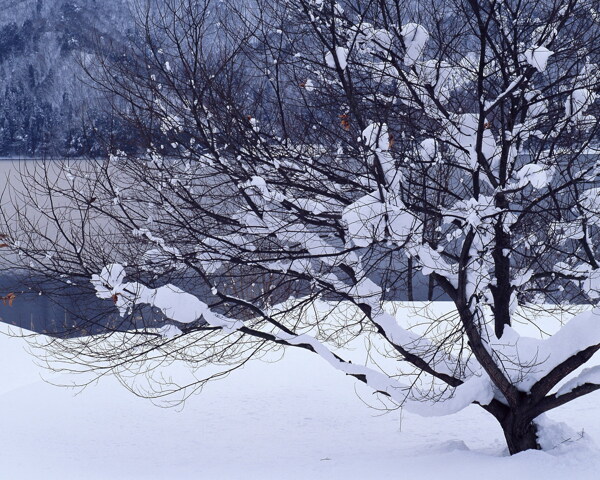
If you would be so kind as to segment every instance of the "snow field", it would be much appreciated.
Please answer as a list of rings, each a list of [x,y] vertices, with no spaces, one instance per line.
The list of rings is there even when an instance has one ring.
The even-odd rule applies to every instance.
[[[24,350],[25,340],[0,335],[0,409],[3,418],[0,433],[0,479],[141,479],[367,479],[371,478],[468,479],[542,478],[549,479],[596,479],[600,463],[600,455],[590,438],[600,438],[600,411],[597,394],[584,397],[550,413],[549,418],[566,423],[575,430],[575,441],[569,441],[548,452],[530,452],[508,457],[501,431],[491,416],[475,405],[451,416],[426,418],[400,411],[384,414],[364,404],[377,405],[369,390],[328,366],[322,359],[303,351],[288,350],[280,362],[255,361],[221,381],[209,384],[201,394],[190,398],[183,409],[162,409],[127,392],[114,378],[106,378],[75,396],[73,390],[52,386],[42,381],[40,375],[67,384],[68,377],[54,377],[33,364],[32,358]],[[282,355],[275,353],[265,360],[277,361]]]

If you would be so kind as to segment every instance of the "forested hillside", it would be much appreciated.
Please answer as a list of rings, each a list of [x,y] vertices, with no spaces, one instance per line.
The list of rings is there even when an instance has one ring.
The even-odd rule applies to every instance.
[[[0,156],[44,156],[100,154],[104,151],[102,137],[110,138],[111,132],[124,132],[115,125],[115,120],[93,89],[81,82],[85,77],[80,66],[81,60],[89,61],[109,42],[124,41],[133,31],[133,23],[128,0],[0,0]]]

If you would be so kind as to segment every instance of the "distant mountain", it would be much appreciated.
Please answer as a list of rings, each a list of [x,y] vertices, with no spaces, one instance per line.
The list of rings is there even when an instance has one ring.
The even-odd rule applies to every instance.
[[[133,17],[130,10],[131,0],[0,0],[0,156],[43,156],[97,154],[102,153],[102,146],[98,142],[97,131],[120,130],[114,125],[115,119],[104,111],[96,93],[79,80],[83,75],[78,63],[82,56],[95,56],[105,39],[109,38],[113,41],[125,40],[133,31]]]

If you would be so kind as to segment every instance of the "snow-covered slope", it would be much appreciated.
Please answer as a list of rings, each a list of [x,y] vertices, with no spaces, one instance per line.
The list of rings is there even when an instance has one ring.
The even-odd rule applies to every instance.
[[[600,438],[600,409],[597,396],[590,395],[556,411],[552,416],[581,432],[584,427],[584,441],[571,442],[550,452],[529,452],[512,457],[506,456],[501,431],[481,409],[471,407],[454,416],[427,419],[397,411],[386,415],[366,406],[355,392],[355,382],[324,366],[322,361],[308,353],[291,351],[276,364],[257,361],[224,380],[208,385],[202,393],[190,399],[183,410],[159,408],[126,392],[113,378],[107,378],[76,396],[72,390],[56,387],[40,381],[40,370],[24,350],[25,340],[0,335],[0,474],[1,479],[182,479],[364,479],[368,478],[471,479],[540,478],[594,480],[600,467],[599,453],[585,438]],[[359,390],[366,401],[374,402],[366,391]],[[53,377],[55,381],[67,382],[69,377]]]

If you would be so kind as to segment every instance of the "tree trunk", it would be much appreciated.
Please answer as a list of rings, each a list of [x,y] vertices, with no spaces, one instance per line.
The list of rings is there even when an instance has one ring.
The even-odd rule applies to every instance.
[[[517,415],[509,414],[505,420],[501,422],[508,449],[511,455],[524,451],[532,449],[537,450],[541,448],[538,442],[537,434],[538,432],[538,426],[530,419]]]
[[[413,258],[409,256],[408,261],[407,284],[407,291],[408,301],[412,302],[413,300],[414,302],[413,285],[413,277],[414,273]]]
[[[433,301],[434,292],[435,284],[434,280],[430,275],[428,285],[428,293],[427,298],[429,302]]]

